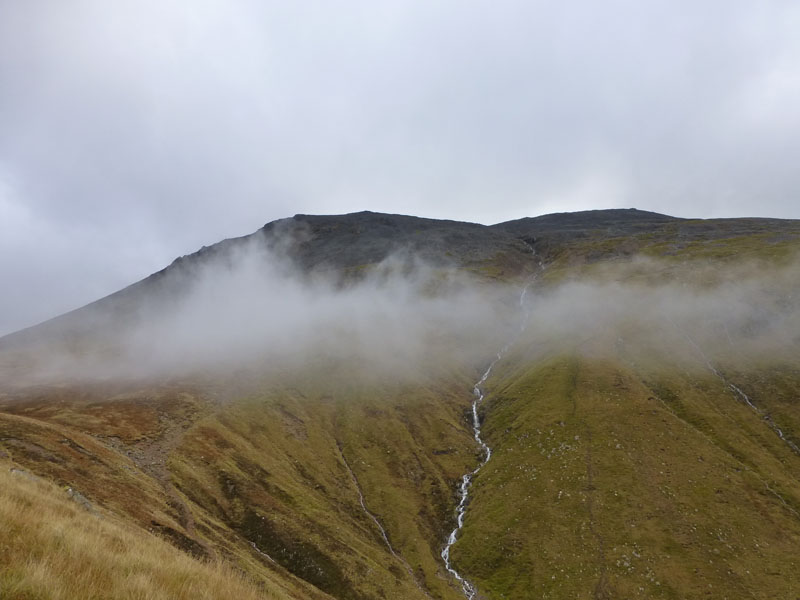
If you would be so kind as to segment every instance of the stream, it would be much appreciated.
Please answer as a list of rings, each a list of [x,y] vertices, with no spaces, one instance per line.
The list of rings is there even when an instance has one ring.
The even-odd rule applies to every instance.
[[[376,515],[367,508],[362,489],[357,477],[355,473],[352,469],[344,454],[342,446],[337,442],[337,446],[339,453],[344,465],[350,476],[358,495],[360,505],[363,511],[375,525],[380,533],[384,543],[393,557],[400,561],[414,582],[417,587],[426,597],[430,598],[429,594],[405,558],[396,551],[390,541],[386,530]]]
[[[457,524],[448,537],[444,548],[441,553],[447,571],[461,584],[464,595],[470,600],[476,598],[477,592],[475,585],[471,583],[456,570],[451,561],[450,554],[451,548],[457,540],[459,532],[463,527],[468,500],[470,486],[473,479],[489,461],[492,455],[492,450],[481,437],[481,427],[478,410],[485,397],[483,386],[490,376],[494,367],[503,357],[524,331],[527,325],[530,314],[525,302],[528,288],[535,282],[536,276],[524,286],[519,298],[519,307],[523,314],[523,318],[519,329],[510,341],[501,349],[473,388],[472,416],[473,436],[481,449],[483,457],[477,467],[463,476],[458,488],[460,499],[457,509]]]
[[[743,390],[732,382],[721,372],[717,369],[702,349],[689,334],[681,330],[678,326],[672,319],[668,319],[673,326],[681,333],[702,359],[709,371],[719,379],[738,399],[749,407],[795,454],[800,455],[800,449],[797,445],[787,438],[781,428],[773,421],[771,416],[760,409]],[[727,327],[725,330],[727,335]]]

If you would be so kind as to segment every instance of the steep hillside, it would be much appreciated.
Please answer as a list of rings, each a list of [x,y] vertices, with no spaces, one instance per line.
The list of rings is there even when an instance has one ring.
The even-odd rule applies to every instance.
[[[502,347],[506,349],[483,386],[482,437],[494,453],[470,486],[464,522],[450,551],[454,568],[478,589],[475,598],[789,598],[800,586],[795,558],[800,547],[800,306],[796,260],[800,245],[800,222],[757,219],[691,221],[631,209],[538,217],[490,226],[369,213],[328,217],[298,216],[266,225],[254,235],[211,246],[96,304],[0,340],[0,461],[5,472],[0,501],[48,508],[55,521],[105,541],[111,537],[166,558],[153,565],[137,555],[90,559],[91,578],[77,564],[43,561],[50,552],[77,555],[79,549],[3,515],[3,529],[16,532],[0,562],[0,588],[23,598],[58,598],[48,584],[103,598],[103,578],[146,578],[154,597],[191,597],[188,583],[177,593],[166,575],[207,581],[205,598],[253,594],[279,598],[465,598],[462,586],[446,569],[440,553],[456,523],[459,481],[482,461],[472,422],[473,386]],[[235,592],[213,583],[222,573],[234,573]]]
[[[281,263],[281,267],[302,278],[327,275],[343,283],[358,279],[373,268],[391,258],[408,267],[419,261],[442,269],[453,268],[460,269],[491,279],[512,279],[530,271],[531,248],[517,236],[484,225],[363,212],[349,215],[319,216],[301,215],[269,223],[251,235],[225,240],[178,259],[164,269],[120,291],[84,307],[22,331],[0,338],[0,349],[35,344],[42,338],[50,343],[67,339],[84,339],[92,329],[100,329],[106,340],[139,318],[143,306],[160,308],[178,302],[186,295],[192,281],[209,264],[235,265],[242,257],[254,253],[269,254],[263,259]]]
[[[143,597],[156,599],[237,597],[246,600],[261,598],[284,599],[292,597],[276,586],[255,584],[247,581],[231,567],[221,562],[201,562],[188,556],[160,539],[127,523],[111,513],[91,508],[82,496],[69,493],[0,459],[0,518],[3,524],[3,535],[0,541],[0,592],[3,598],[25,599],[46,598],[69,600],[76,598],[120,598]]]

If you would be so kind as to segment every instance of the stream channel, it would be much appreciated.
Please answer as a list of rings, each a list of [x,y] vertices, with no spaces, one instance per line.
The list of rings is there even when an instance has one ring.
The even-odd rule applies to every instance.
[[[473,387],[472,420],[474,438],[482,450],[483,457],[477,467],[463,476],[458,488],[460,499],[457,509],[457,524],[448,537],[444,548],[441,553],[447,571],[460,583],[464,594],[468,600],[473,600],[477,594],[477,588],[458,572],[454,567],[451,561],[450,554],[451,548],[457,540],[459,532],[463,527],[469,495],[469,489],[473,479],[489,461],[492,455],[492,450],[481,437],[481,425],[478,413],[478,408],[483,402],[485,395],[484,386],[496,364],[502,359],[526,328],[530,314],[525,302],[528,289],[535,279],[524,286],[519,298],[519,307],[523,314],[522,323],[514,336],[497,354],[486,370]]]

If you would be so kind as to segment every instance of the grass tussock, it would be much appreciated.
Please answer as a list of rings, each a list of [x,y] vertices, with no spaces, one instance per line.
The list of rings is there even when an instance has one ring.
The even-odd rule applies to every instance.
[[[36,481],[10,470],[10,463],[2,462],[0,468],[0,597],[18,600],[131,599],[147,600],[236,598],[242,600],[285,597],[272,591],[260,589],[227,566],[220,563],[198,561],[182,553],[158,537],[118,522],[111,517],[95,515],[73,501],[53,484],[42,480]]]

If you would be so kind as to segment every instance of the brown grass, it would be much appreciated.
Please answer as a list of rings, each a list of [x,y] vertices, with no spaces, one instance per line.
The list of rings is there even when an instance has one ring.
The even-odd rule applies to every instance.
[[[132,599],[144,600],[234,598],[238,600],[287,597],[273,590],[261,589],[225,565],[193,559],[152,534],[122,523],[108,515],[93,514],[71,500],[64,491],[44,480],[35,480],[11,471],[12,463],[0,460],[0,598],[17,600]]]

